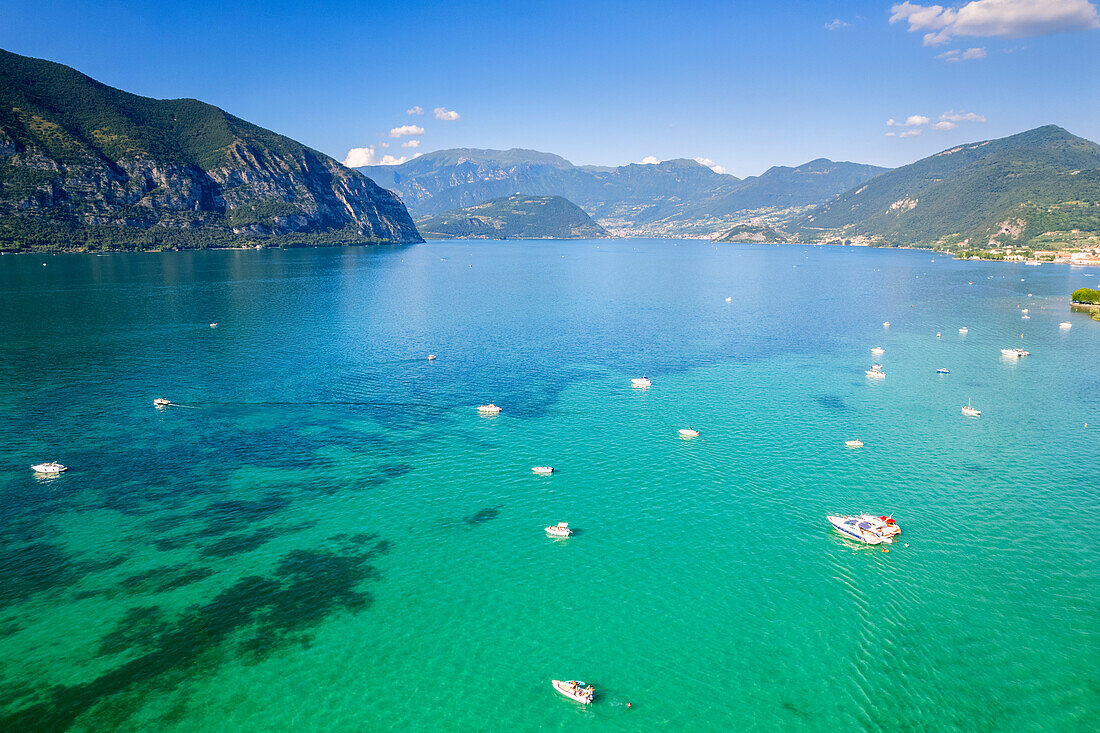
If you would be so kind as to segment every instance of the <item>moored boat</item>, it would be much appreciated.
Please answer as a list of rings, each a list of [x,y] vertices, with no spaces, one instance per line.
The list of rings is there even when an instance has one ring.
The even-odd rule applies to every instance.
[[[873,379],[884,379],[886,376],[882,370],[880,365],[875,365],[870,369],[865,371],[866,376]],[[876,366],[879,368],[874,368]]]
[[[849,440],[845,441],[845,445],[850,448],[854,448],[863,447],[864,443],[860,440],[856,439],[857,440]]]
[[[845,537],[869,544],[888,544],[893,542],[893,537],[901,531],[894,520],[889,517],[862,514],[857,516],[839,515],[828,515],[827,519],[834,528]]]
[[[1072,323],[1068,321],[1063,322],[1059,323],[1059,327],[1062,329],[1068,329],[1072,327]]]
[[[960,334],[964,334],[968,333],[968,329],[967,327],[963,327],[958,329],[958,333]]]
[[[1000,349],[1002,356],[1016,358],[1030,355],[1030,352],[1020,348]]]
[[[891,325],[889,321],[886,321],[882,323],[883,327],[888,327]]]
[[[571,536],[573,532],[569,527],[568,522],[560,522],[556,525],[552,525],[545,528],[545,532],[549,535],[556,537],[567,537]]]
[[[873,355],[881,355],[885,352],[885,348],[876,346],[871,348],[870,350]]]
[[[940,368],[935,371],[939,374],[948,374],[951,372],[946,368]]]
[[[31,465],[32,472],[44,474],[56,474],[68,470],[67,467],[55,461]]]
[[[480,414],[499,414],[502,409],[494,404],[490,403],[485,405],[480,405],[477,409]]]
[[[552,680],[552,686],[561,694],[580,703],[587,704],[591,704],[594,697],[594,689],[591,685],[585,686],[583,682],[574,680],[565,681],[557,680]]]
[[[547,466],[532,466],[532,472],[539,475],[551,475],[554,471],[553,467]]]
[[[979,417],[981,414],[980,410],[973,408],[971,402],[970,398],[968,398],[968,403],[962,407],[962,414],[966,416],[975,417]]]
[[[211,322],[209,325],[210,328],[213,329],[217,328],[219,324],[217,323],[219,322]]]
[[[681,437],[688,438],[693,438],[699,436],[699,431],[692,429],[681,429],[677,432]]]
[[[631,380],[632,386],[637,387],[648,387],[652,384],[651,380],[644,376],[640,378],[632,378]]]

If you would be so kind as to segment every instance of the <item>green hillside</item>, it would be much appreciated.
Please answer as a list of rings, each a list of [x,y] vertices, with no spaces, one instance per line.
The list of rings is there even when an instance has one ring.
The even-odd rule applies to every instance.
[[[424,236],[430,238],[578,239],[604,238],[609,236],[608,232],[571,201],[555,196],[527,196],[518,194],[489,201],[453,211],[420,218],[416,221]]]
[[[930,245],[982,247],[1000,243],[1026,244],[1046,233],[1045,241],[1057,241],[1061,232],[1100,232],[1100,146],[1052,125],[1003,138],[958,146],[880,175],[840,196],[794,223],[804,237],[819,237],[864,235],[886,245]]]
[[[231,115],[216,107],[193,99],[161,100],[138,96],[104,85],[67,66],[0,51],[0,247],[66,246],[91,240],[113,246],[230,244],[247,237],[320,235],[318,241],[418,241],[415,227],[400,201],[362,175],[299,143]]]

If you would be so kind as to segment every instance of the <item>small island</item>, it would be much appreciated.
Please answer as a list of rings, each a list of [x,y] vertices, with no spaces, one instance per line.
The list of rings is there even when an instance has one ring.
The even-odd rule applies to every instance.
[[[517,194],[511,196],[494,199],[467,207],[417,219],[417,226],[426,239],[472,238],[493,239],[581,239],[608,238],[610,234],[577,205],[560,196],[532,196]]]

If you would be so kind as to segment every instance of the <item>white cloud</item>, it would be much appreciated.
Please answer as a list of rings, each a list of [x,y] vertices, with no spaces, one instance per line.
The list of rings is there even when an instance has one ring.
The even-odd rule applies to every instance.
[[[957,63],[962,61],[983,59],[987,57],[986,49],[982,47],[977,47],[964,50],[953,49],[937,55],[935,58],[944,60],[947,63]]]
[[[402,126],[393,128],[388,132],[390,138],[397,138],[405,136],[415,136],[424,134],[425,131],[423,127],[412,125],[404,125]]]
[[[423,108],[419,106],[414,106],[406,110],[407,115],[422,115],[424,112]]]
[[[377,144],[380,146],[378,147],[386,148],[390,147],[389,143],[387,142],[381,142]]]
[[[372,165],[398,165],[407,161],[409,159],[403,156],[399,158],[388,154],[383,156],[379,159],[373,146],[367,146],[365,147],[353,148],[349,150],[342,164],[348,167],[358,167]]]
[[[988,121],[984,116],[971,112],[957,112],[953,110],[944,113],[939,116],[939,119],[954,122],[959,122],[964,121],[982,123]]]
[[[456,111],[448,110],[443,107],[438,107],[434,109],[434,117],[439,120],[448,121],[455,121],[460,119],[460,115]]]
[[[931,121],[929,117],[918,115],[911,115],[903,122],[898,123],[895,119],[891,118],[886,122],[887,126],[908,127],[916,127],[929,124]]]
[[[890,23],[907,22],[909,32],[925,31],[922,42],[927,46],[943,45],[956,36],[989,37],[1021,37],[1045,35],[1068,31],[1100,28],[1100,15],[1091,0],[974,0],[958,8],[945,8],[940,5],[924,6],[906,1],[892,6]]]
[[[932,122],[931,118],[921,115],[911,115],[902,123],[892,118],[887,121],[887,127],[907,128],[899,132],[889,131],[884,134],[888,137],[896,137],[901,138],[919,136],[925,128],[937,131],[946,131],[956,129],[961,122],[970,122],[983,123],[987,121],[985,117],[972,112],[957,112],[953,110],[941,114],[936,122]]]
[[[842,29],[851,26],[851,24],[840,19],[833,19],[825,24],[826,30],[830,31],[834,31]]]
[[[724,166],[721,166],[711,159],[704,157],[697,157],[693,160],[709,168],[713,171],[720,174],[724,174],[727,172]]]
[[[411,139],[402,143],[400,147],[407,148],[418,148],[421,142],[419,139]]]
[[[645,157],[641,160],[641,164],[646,165],[658,164],[660,162],[657,157],[650,155]]]

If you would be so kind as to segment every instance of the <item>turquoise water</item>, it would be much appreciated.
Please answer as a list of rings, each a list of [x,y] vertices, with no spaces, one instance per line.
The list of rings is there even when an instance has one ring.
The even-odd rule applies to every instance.
[[[0,262],[0,502],[0,730],[651,730],[1094,730],[1100,715],[1100,587],[1096,527],[1100,517],[1100,324],[1068,311],[1067,293],[1100,277],[1080,268],[955,261],[919,251],[725,245],[671,239],[590,242],[443,242],[400,248],[1,257]],[[905,531],[890,551],[851,544],[830,532],[825,513],[892,512]],[[552,692],[550,678],[579,678],[598,687],[596,704],[586,709]],[[54,458],[72,469],[55,479],[36,478],[26,466]],[[547,539],[541,528],[562,520],[579,530],[566,542]],[[1019,344],[1033,355],[1007,362],[998,349]],[[496,418],[478,417],[475,407],[490,400],[504,408]],[[886,380],[865,379],[871,361],[884,364]],[[959,414],[968,397],[984,414],[976,420]],[[151,400],[162,395],[182,405],[158,412]],[[551,478],[530,474],[537,463],[557,467]],[[631,389],[629,379],[646,373],[649,390]],[[682,426],[701,431],[694,441],[676,436]]]

